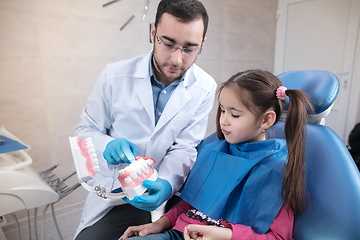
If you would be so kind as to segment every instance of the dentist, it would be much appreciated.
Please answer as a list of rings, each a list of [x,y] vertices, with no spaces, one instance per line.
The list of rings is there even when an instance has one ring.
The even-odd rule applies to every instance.
[[[197,152],[195,148],[205,135],[209,111],[212,109],[216,87],[216,83],[212,77],[194,63],[202,50],[208,25],[208,16],[205,7],[197,0],[161,0],[158,6],[155,21],[151,26],[151,38],[154,45],[150,53],[127,60],[109,64],[100,75],[80,117],[80,121],[77,125],[75,135],[81,138],[91,137],[98,155],[101,172],[88,184],[93,186],[104,185],[108,191],[112,189],[116,191],[120,188],[118,181],[113,181],[114,173],[134,160],[134,155],[153,158],[157,161],[153,166],[160,173],[157,181],[144,181],[143,185],[149,189],[149,196],[137,196],[131,202],[127,199],[121,204],[114,207],[107,206],[101,198],[92,193],[87,196],[80,222],[74,239],[111,239],[122,235],[129,226],[147,223],[151,221],[150,211],[155,210],[172,196],[184,182],[196,159]]]

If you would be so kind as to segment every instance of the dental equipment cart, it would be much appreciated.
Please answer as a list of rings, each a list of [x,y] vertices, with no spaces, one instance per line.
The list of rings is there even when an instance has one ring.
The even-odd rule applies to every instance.
[[[20,227],[17,219],[14,213],[19,210],[28,209],[28,215],[29,233],[31,235],[29,209],[35,208],[34,218],[35,234],[37,240],[37,208],[43,206],[47,205],[44,210],[42,221],[42,239],[45,239],[44,234],[44,219],[47,208],[51,204],[52,213],[56,228],[61,240],[62,238],[56,220],[54,212],[53,204],[61,199],[70,193],[75,189],[81,185],[79,184],[69,187],[65,184],[65,180],[74,175],[75,172],[66,177],[61,179],[51,171],[57,167],[56,165],[42,172],[37,173],[30,165],[32,164],[32,159],[24,149],[30,149],[25,143],[9,132],[2,126],[0,129],[0,214],[0,240],[6,240],[5,236],[2,229],[6,224],[6,220],[5,215],[9,214],[13,216],[17,225],[18,233],[18,238],[21,239],[20,234]]]

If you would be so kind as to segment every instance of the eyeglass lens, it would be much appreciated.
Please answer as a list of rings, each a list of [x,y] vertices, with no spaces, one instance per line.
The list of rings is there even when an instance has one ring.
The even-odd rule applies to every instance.
[[[163,41],[157,36],[155,35],[160,46],[165,50],[172,52],[174,52],[178,49],[180,49],[183,54],[187,56],[194,56],[200,53],[197,50],[188,48],[183,48],[179,47],[172,43]]]

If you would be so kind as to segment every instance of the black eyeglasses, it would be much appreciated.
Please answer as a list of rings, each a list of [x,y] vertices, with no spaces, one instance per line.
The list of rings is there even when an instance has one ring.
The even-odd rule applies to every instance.
[[[159,39],[159,38],[156,34],[155,36],[157,40],[157,41],[162,48],[163,49],[170,52],[174,52],[178,49],[180,49],[183,55],[190,57],[194,57],[200,54],[201,52],[201,48],[198,52],[198,50],[182,47],[184,48],[179,47],[176,45],[172,43],[163,41]]]

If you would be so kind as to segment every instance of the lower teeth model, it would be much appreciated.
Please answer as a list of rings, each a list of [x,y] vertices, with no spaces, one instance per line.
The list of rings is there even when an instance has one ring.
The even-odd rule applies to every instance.
[[[157,179],[158,175],[157,171],[151,166],[155,161],[154,159],[135,156],[136,161],[130,164],[130,165],[119,171],[118,179],[121,184],[121,187],[124,193],[112,193],[106,192],[106,189],[101,185],[94,188],[88,185],[86,182],[92,179],[100,170],[96,153],[91,138],[84,139],[80,139],[76,137],[69,137],[70,144],[74,162],[79,182],[87,190],[94,193],[103,198],[106,203],[111,206],[116,205],[118,199],[121,199],[126,196],[131,200],[136,196],[141,195],[147,190],[141,183],[145,180],[150,180],[154,181]]]
[[[156,160],[149,158],[144,158],[137,156],[135,156],[136,161],[132,163],[128,166],[120,170],[119,173],[118,180],[120,181],[122,190],[123,190],[127,197],[131,200],[136,196],[141,195],[147,190],[142,184],[144,180],[150,180],[155,181],[158,176],[157,171],[151,166]]]

